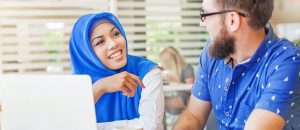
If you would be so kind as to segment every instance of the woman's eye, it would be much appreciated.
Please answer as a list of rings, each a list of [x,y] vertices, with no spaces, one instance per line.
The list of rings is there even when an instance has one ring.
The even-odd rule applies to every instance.
[[[119,33],[118,31],[114,33],[113,36],[114,37],[116,37],[120,35],[120,31]]]
[[[101,40],[97,42],[95,46],[102,45],[103,45],[104,41],[105,40]]]

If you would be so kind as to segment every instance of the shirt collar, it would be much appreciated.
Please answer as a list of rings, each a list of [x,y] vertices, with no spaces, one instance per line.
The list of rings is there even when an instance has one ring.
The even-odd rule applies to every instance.
[[[257,63],[261,61],[261,60],[264,56],[267,51],[268,45],[269,47],[272,42],[273,44],[276,39],[277,38],[273,31],[273,30],[272,26],[268,23],[265,27],[265,29],[267,32],[267,34],[265,38],[253,55],[248,59],[244,61],[241,63],[239,64],[244,66],[250,68]],[[226,64],[230,67],[233,68],[231,61],[232,63],[232,61],[230,57],[228,57],[224,59],[224,64]]]

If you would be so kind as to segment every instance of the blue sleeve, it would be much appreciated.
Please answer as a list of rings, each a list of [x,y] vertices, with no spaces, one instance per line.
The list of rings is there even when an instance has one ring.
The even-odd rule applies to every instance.
[[[206,44],[206,46],[203,50],[200,57],[200,61],[197,72],[195,79],[195,80],[194,84],[192,88],[192,92],[193,96],[194,96],[201,100],[209,101],[211,100],[208,87],[208,64],[209,59],[207,49],[208,44]]]
[[[293,118],[293,114],[295,111],[294,107],[300,105],[300,100],[299,102],[300,95],[299,90],[300,80],[299,76],[300,72],[300,61],[299,52],[289,49],[287,53],[278,56],[273,62],[270,66],[267,80],[267,84],[265,89],[262,93],[260,98],[255,107],[257,109],[262,109],[270,111],[275,113],[287,120],[290,118]]]

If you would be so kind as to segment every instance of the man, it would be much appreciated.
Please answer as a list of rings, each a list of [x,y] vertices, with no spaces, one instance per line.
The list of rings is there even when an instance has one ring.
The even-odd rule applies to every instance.
[[[187,109],[180,118],[174,128],[176,130],[184,130],[203,129],[207,120],[208,116],[212,108],[218,121],[218,128],[224,130],[271,130],[288,129],[299,130],[300,100],[299,86],[300,56],[299,48],[287,40],[277,38],[268,22],[273,12],[274,4],[274,0],[204,0],[201,13],[201,25],[207,28],[210,35],[210,40],[202,52],[196,80],[192,89],[192,95]]]

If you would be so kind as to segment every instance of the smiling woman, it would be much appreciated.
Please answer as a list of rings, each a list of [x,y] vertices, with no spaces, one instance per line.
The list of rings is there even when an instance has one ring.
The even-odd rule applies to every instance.
[[[104,13],[83,15],[75,24],[70,39],[70,45],[71,61],[74,74],[84,74],[88,75],[92,78],[95,103],[96,114],[98,125],[98,129],[104,130],[108,129],[112,129],[116,126],[121,125],[136,125],[144,127],[144,130],[158,130],[162,129],[162,122],[164,110],[164,99],[162,87],[162,77],[157,65],[151,61],[140,57],[134,56],[128,54],[126,34],[118,20],[113,14],[104,12]]]
[[[104,66],[110,69],[116,70],[122,67],[126,64],[126,41],[124,37],[122,36],[120,32],[113,24],[108,21],[103,20],[99,20],[95,25],[99,25],[93,29],[90,39],[92,47],[94,51],[97,56],[102,62]]]

